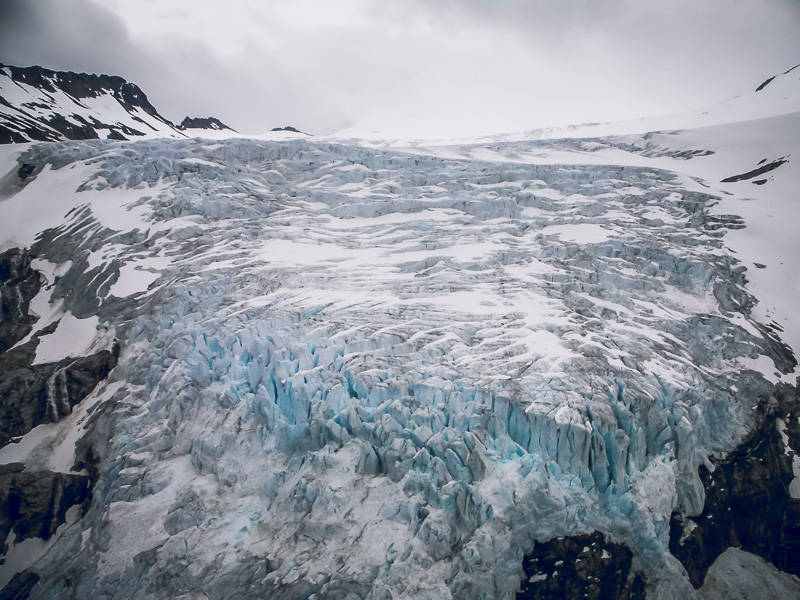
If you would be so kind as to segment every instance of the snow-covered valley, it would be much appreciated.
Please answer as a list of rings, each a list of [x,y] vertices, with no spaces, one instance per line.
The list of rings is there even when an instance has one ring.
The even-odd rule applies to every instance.
[[[800,325],[794,303],[800,288],[797,193],[800,177],[791,157],[800,155],[800,110],[778,109],[768,86],[733,117],[705,127],[584,137],[509,136],[447,143],[326,139],[206,139],[94,140],[0,146],[0,251],[4,314],[3,375],[5,444],[0,450],[0,474],[21,491],[34,473],[75,501],[48,515],[46,536],[30,531],[36,510],[5,509],[6,559],[0,578],[35,598],[534,598],[559,587],[558,571],[529,573],[530,556],[547,541],[599,533],[596,567],[600,578],[607,557],[625,564],[616,597],[727,598],[725,568],[751,582],[766,577],[779,590],[800,591],[797,575],[797,458],[800,427],[796,383]],[[748,530],[744,499],[720,495],[709,482],[718,474],[773,511]],[[749,444],[770,452],[765,468],[752,482],[728,457]],[[770,83],[793,102],[800,98],[799,68]],[[735,523],[719,534],[708,511],[740,506]]]

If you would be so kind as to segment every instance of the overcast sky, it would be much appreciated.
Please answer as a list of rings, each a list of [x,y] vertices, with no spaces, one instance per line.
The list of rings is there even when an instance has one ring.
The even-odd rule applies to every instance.
[[[579,122],[616,120],[694,109],[750,91],[765,78],[800,63],[800,0],[424,0],[55,0],[0,0],[0,62],[19,65],[39,64],[54,69],[117,74],[138,84],[165,117],[178,122],[185,116],[216,116],[242,133],[260,133],[275,126],[292,125],[317,135],[352,127],[382,131],[394,136],[455,136],[512,131]]]

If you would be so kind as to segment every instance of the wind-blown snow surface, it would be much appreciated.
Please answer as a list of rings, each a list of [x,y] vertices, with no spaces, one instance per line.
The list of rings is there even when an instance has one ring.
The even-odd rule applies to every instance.
[[[4,245],[28,246],[60,276],[41,292],[61,300],[72,321],[97,323],[96,348],[115,336],[124,345],[118,366],[92,396],[82,444],[103,459],[89,513],[63,530],[35,566],[44,574],[32,597],[236,597],[488,598],[512,598],[519,584],[522,557],[535,540],[599,530],[630,547],[654,597],[695,597],[682,567],[668,552],[669,517],[675,507],[696,515],[705,499],[697,467],[735,447],[750,429],[755,405],[796,368],[792,355],[747,285],[753,269],[732,247],[752,243],[737,216],[758,201],[780,203],[787,166],[775,169],[766,185],[718,183],[717,170],[731,176],[755,168],[725,143],[748,132],[734,128],[688,135],[439,146],[409,151],[316,141],[199,140],[93,141],[30,146],[18,159],[41,170],[2,204]],[[76,436],[33,430],[28,469]],[[719,153],[686,161],[685,148],[715,151]],[[797,114],[779,125],[797,129]],[[778,268],[770,255],[765,273]]]

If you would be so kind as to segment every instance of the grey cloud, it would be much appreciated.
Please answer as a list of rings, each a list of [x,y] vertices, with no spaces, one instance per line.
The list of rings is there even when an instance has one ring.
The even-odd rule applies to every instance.
[[[55,69],[101,72],[112,72],[135,62],[135,55],[139,52],[129,41],[126,29],[122,20],[111,12],[87,0],[73,0],[69,2],[55,2],[51,0],[3,0],[0,4],[0,56],[6,63],[22,65],[39,64]]]
[[[619,119],[694,108],[750,90],[759,80],[800,62],[800,3],[765,0],[674,0],[667,2],[636,0],[594,0],[590,2],[441,0],[397,2],[365,1],[269,3],[228,0],[222,13],[216,1],[121,0],[112,3],[84,0],[0,0],[0,60],[21,64],[40,63],[51,68],[97,71],[119,74],[139,84],[165,116],[176,121],[186,115],[214,115],[241,131],[257,133],[277,125],[291,124],[315,133],[326,133],[354,122],[403,131],[411,121],[438,127],[448,135],[530,128],[574,121]]]

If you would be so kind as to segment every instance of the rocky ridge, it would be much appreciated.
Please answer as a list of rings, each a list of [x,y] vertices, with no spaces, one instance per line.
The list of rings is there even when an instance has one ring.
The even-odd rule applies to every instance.
[[[178,129],[184,131],[194,129],[223,130],[229,130],[235,133],[235,131],[214,117],[200,118],[190,118],[187,115],[178,127]]]

